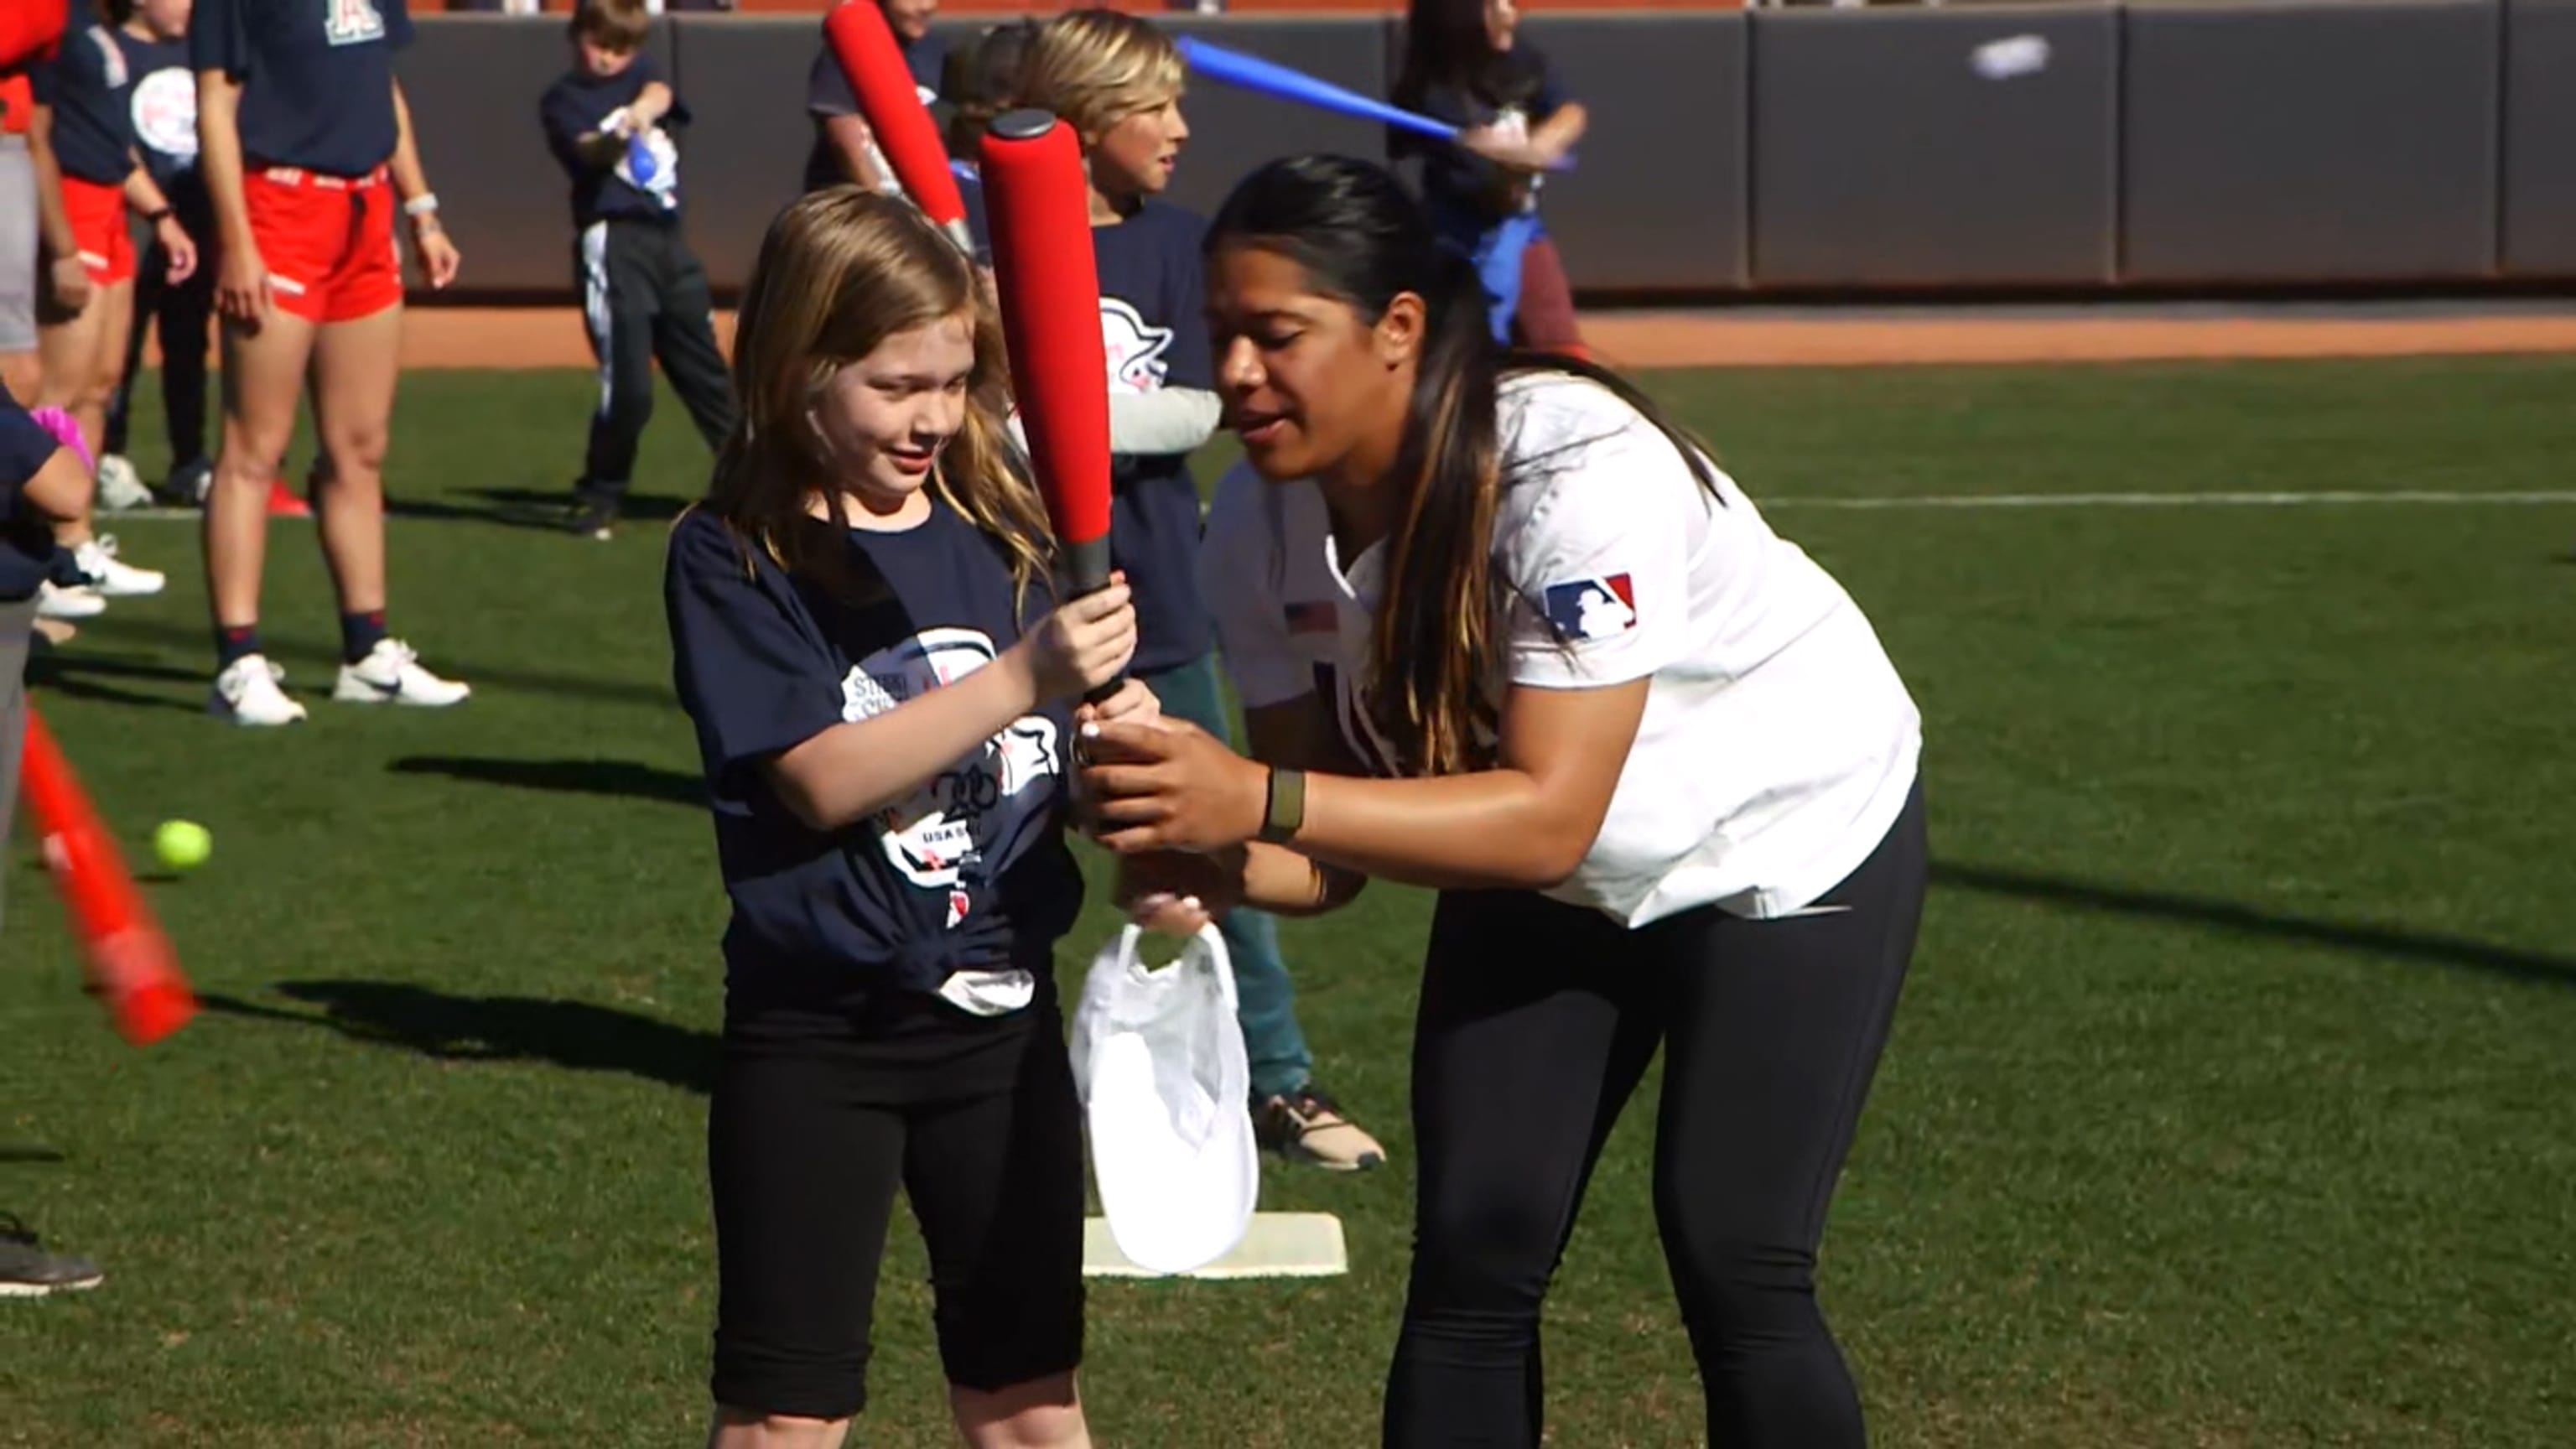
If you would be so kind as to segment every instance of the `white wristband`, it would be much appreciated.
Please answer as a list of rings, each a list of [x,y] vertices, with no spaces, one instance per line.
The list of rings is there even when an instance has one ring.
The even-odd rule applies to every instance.
[[[438,199],[434,192],[424,192],[403,202],[402,207],[405,214],[414,218],[436,212],[439,207]]]

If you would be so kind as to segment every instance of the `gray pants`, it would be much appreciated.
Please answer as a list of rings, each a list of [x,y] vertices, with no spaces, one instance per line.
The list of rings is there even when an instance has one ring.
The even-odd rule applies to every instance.
[[[37,309],[40,234],[35,169],[25,136],[0,134],[0,353],[31,352],[37,348]]]
[[[0,921],[5,921],[6,848],[14,814],[26,717],[25,674],[37,604],[32,599],[14,603],[0,603]]]

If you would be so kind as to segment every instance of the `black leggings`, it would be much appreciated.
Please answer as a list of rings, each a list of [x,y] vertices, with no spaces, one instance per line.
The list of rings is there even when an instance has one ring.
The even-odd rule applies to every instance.
[[[1667,1052],[1653,1163],[1656,1219],[1706,1395],[1707,1441],[1715,1449],[1852,1449],[1865,1443],[1857,1391],[1813,1295],[1814,1264],[1829,1199],[1886,1036],[1915,936],[1927,869],[1920,788],[1873,855],[1808,914],[1760,922],[1705,908],[1631,931],[1596,913],[1521,892],[1444,892],[1435,919],[1419,1010],[1412,1087],[1419,1170],[1416,1255],[1385,1407],[1384,1443],[1399,1449],[1452,1444],[1527,1449],[1541,1438],[1540,1307],[1598,1153],[1660,1042]]]

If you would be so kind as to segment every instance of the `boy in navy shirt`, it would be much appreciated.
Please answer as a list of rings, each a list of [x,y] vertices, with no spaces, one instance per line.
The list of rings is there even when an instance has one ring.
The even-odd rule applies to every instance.
[[[805,173],[805,190],[852,182],[878,191],[900,190],[887,160],[876,146],[847,79],[827,41],[823,43],[809,70],[807,108],[816,130]],[[885,15],[925,107],[939,102],[948,49],[945,41],[929,31],[938,10],[938,0],[839,0],[843,3],[877,3]]]
[[[656,358],[711,449],[720,449],[735,417],[726,364],[712,327],[712,299],[705,271],[682,237],[677,150],[665,125],[685,125],[690,117],[651,58],[639,53],[652,25],[644,0],[583,0],[570,26],[577,65],[545,91],[539,110],[548,144],[572,181],[571,204],[578,235],[575,262],[591,344],[601,369],[601,401],[592,419],[584,471],[571,505],[570,528],[595,538],[608,539],[629,483],[640,437],[653,409]]]
[[[1170,38],[1148,22],[1108,9],[1060,14],[1043,25],[1025,60],[1019,103],[1055,112],[1080,134],[1087,163],[1111,406],[1113,560],[1133,581],[1140,639],[1133,668],[1168,712],[1224,738],[1232,733],[1215,666],[1213,622],[1196,583],[1202,512],[1186,456],[1212,436],[1220,416],[1203,316],[1200,217],[1161,200],[1188,129],[1179,112],[1184,63]],[[1354,1171],[1381,1163],[1384,1149],[1317,1087],[1270,915],[1237,909],[1218,921],[1237,981],[1240,1019],[1250,1060],[1256,1125],[1266,1146],[1330,1170]]]
[[[182,281],[168,281],[170,253],[156,235],[137,264],[133,312],[115,392],[108,405],[100,470],[103,497],[112,475],[133,473],[125,455],[130,441],[130,397],[148,334],[157,332],[161,355],[161,392],[172,466],[161,489],[164,495],[191,505],[201,499],[212,470],[207,424],[208,353],[211,340],[214,268],[204,262]],[[185,43],[193,0],[137,0],[129,17],[115,32],[131,81],[129,108],[137,153],[149,178],[160,188],[181,229],[203,248],[214,236],[212,208],[198,170],[195,80]]]

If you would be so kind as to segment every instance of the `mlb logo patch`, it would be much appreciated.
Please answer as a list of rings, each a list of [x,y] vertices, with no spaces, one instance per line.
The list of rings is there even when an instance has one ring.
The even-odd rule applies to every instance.
[[[1604,639],[1635,627],[1637,619],[1632,581],[1627,572],[1548,585],[1542,597],[1547,621],[1560,638],[1576,642]]]
[[[1285,622],[1290,634],[1330,634],[1336,631],[1336,614],[1331,601],[1292,603],[1285,606]]]

